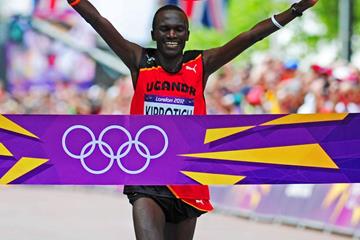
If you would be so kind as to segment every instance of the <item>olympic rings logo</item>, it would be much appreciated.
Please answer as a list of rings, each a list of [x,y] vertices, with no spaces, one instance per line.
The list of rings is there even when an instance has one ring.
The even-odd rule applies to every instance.
[[[95,134],[88,127],[81,125],[74,125],[65,131],[62,138],[62,147],[66,154],[71,157],[79,160],[86,171],[95,175],[103,174],[110,170],[114,163],[116,161],[121,170],[132,175],[139,174],[145,171],[148,167],[151,161],[151,160],[159,158],[166,152],[169,143],[167,135],[163,129],[157,126],[153,125],[146,126],[140,129],[137,133],[134,140],[128,130],[121,126],[113,125],[106,128],[101,132],[98,139],[96,139]],[[151,129],[156,130],[161,133],[164,139],[164,146],[160,152],[152,156],[149,149],[144,143],[139,140],[140,136],[146,131]],[[72,132],[78,130],[82,130],[90,134],[91,140],[82,147],[79,155],[72,153],[68,148],[66,142],[68,135]],[[136,150],[146,161],[142,167],[136,170],[131,170],[126,168],[121,161],[124,157],[128,155],[131,150],[133,145],[135,145]],[[128,141],[119,146],[115,153],[109,144],[103,141],[105,134],[111,130],[119,130],[126,134]],[[94,153],[96,146],[98,146],[98,148],[105,157],[109,158],[109,162],[107,166],[100,170],[95,170],[91,168],[86,164],[86,160],[90,155]]]

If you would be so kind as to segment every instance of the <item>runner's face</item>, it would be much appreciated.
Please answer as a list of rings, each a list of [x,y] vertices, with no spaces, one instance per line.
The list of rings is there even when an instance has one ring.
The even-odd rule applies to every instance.
[[[155,19],[155,27],[152,32],[152,36],[153,40],[157,42],[157,48],[161,54],[162,54],[166,57],[174,57],[182,54],[185,44],[189,37],[188,26],[186,16],[182,13],[178,11],[174,10],[166,10],[161,12],[157,15],[157,19]]]

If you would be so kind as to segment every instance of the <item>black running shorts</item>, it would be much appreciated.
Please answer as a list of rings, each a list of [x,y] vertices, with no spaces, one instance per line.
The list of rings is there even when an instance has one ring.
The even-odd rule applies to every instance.
[[[140,193],[132,192],[134,193],[128,193],[127,195],[130,203],[133,205],[135,201],[141,198],[149,198],[153,200],[158,204],[165,214],[166,222],[173,223],[178,223],[190,218],[196,218],[207,212],[203,212],[185,203],[179,199],[166,197],[156,196]]]

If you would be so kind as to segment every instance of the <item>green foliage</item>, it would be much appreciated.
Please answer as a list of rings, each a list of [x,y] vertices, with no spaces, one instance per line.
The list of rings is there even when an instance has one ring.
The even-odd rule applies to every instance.
[[[354,33],[358,35],[360,34],[360,0],[354,0]]]
[[[192,31],[190,36],[190,40],[186,47],[189,49],[207,49],[220,46],[224,44],[242,32],[249,30],[257,23],[269,17],[273,13],[286,9],[289,5],[288,1],[274,1],[254,0],[248,1],[230,0],[229,4],[227,26],[222,32],[217,31],[213,29],[200,28],[195,26],[192,27]],[[244,54],[242,54],[240,58],[247,58],[252,51],[259,50],[263,50],[269,48],[269,42],[267,38],[258,43]]]
[[[227,42],[240,33],[248,30],[257,23],[269,17],[273,14],[283,11],[289,7],[289,0],[230,0],[229,4],[227,26],[222,32],[211,29],[209,29],[192,26],[192,30],[189,42],[187,46],[188,49],[206,49],[220,46]],[[320,36],[309,36],[299,28],[298,34],[294,37],[293,42],[300,42],[305,43],[311,48],[315,48],[320,40],[337,38],[338,34],[339,18],[339,0],[319,0],[318,4],[312,9],[322,23],[325,25],[327,30],[325,34]],[[269,46],[269,39],[264,39],[248,50],[239,57],[238,60],[247,59],[252,52],[267,49]],[[355,34],[360,34],[360,0],[354,0],[354,30]]]
[[[339,16],[339,0],[332,0],[330,1],[319,1],[314,10],[321,21],[325,24],[327,28],[327,32],[324,37],[330,39],[336,38],[338,36]]]
[[[328,31],[327,32],[324,37],[331,39],[335,38],[338,36],[339,24],[339,0],[334,0],[328,1],[324,0],[320,0],[314,9],[317,15],[320,19],[326,26]],[[360,0],[353,0],[354,4],[354,33],[356,34],[360,34]]]

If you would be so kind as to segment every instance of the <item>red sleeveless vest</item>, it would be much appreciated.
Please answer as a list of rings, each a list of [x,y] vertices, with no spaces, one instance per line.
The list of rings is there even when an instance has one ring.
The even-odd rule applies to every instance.
[[[206,106],[203,91],[203,60],[201,51],[188,51],[184,53],[183,64],[181,70],[176,73],[168,73],[157,63],[155,55],[155,49],[146,49],[141,63],[134,95],[132,101],[130,110],[131,114],[146,115],[206,115]],[[193,185],[172,185],[168,187],[175,196],[185,202],[202,211],[209,211],[213,209],[209,201],[209,190],[207,186]]]

